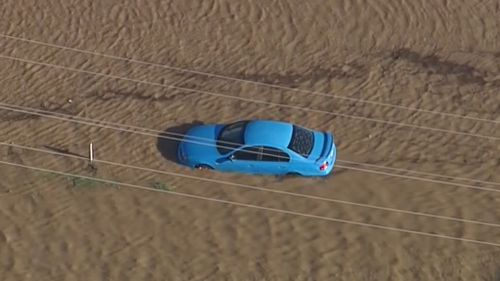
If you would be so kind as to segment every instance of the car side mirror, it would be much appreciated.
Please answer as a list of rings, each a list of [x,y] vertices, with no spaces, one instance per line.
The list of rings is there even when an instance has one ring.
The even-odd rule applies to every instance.
[[[228,161],[232,162],[235,158],[233,154],[230,155],[226,157],[220,158],[216,161],[219,163],[227,162]]]

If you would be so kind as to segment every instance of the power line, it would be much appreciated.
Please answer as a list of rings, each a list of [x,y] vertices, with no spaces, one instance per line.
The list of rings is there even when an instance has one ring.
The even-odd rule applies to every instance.
[[[137,131],[126,128],[122,128],[116,123],[111,123],[114,125],[101,125],[96,122],[105,123],[108,121],[102,121],[98,120],[93,122],[83,120],[95,120],[89,118],[69,117],[61,117],[67,114],[52,112],[52,114],[34,112],[27,110],[11,108],[1,105],[6,103],[0,103],[0,109],[2,109],[50,118],[65,121],[109,129],[143,135],[172,140],[180,141],[182,140],[188,142],[214,147],[213,144],[188,140],[184,140],[181,138],[172,137],[145,132]],[[419,177],[403,175],[372,170],[352,167],[336,165],[337,167],[371,173],[416,180],[447,185],[492,192],[500,192],[499,189],[490,188],[464,184],[455,183],[447,181],[428,179]],[[497,185],[500,183],[483,181],[483,183]],[[363,165],[363,163],[359,163],[357,164]],[[447,177],[451,179],[455,178]],[[448,176],[441,176],[444,177]]]
[[[378,229],[387,230],[436,238],[472,243],[489,246],[500,247],[500,243],[458,237],[440,234],[431,233],[400,228],[381,225],[328,217],[281,209],[273,208],[250,204],[196,195],[166,190],[160,190],[144,186],[93,177],[57,171],[4,161],[0,161],[0,164],[8,165],[27,169],[50,173],[71,177],[81,178],[109,184],[118,185],[141,190],[152,191],[185,197],[188,198],[203,200],[241,207],[251,208],[285,214],[310,218],[327,221],[336,222]]]
[[[338,162],[340,162],[348,164],[359,165],[369,167],[384,169],[401,172],[417,174],[428,176],[439,177],[446,178],[454,180],[466,181],[479,183],[491,185],[500,186],[500,182],[494,182],[475,179],[462,177],[457,177],[444,175],[433,173],[424,172],[411,170],[407,169],[397,168],[384,166],[380,165],[365,163],[356,162],[352,161],[344,160],[338,160]]]
[[[460,221],[465,222],[477,223],[485,225],[494,226],[496,227],[500,225],[495,224],[479,222],[478,221],[466,220],[459,219],[455,218],[451,218],[452,220],[456,220]],[[470,119],[474,120],[475,119],[478,121],[485,121],[489,122],[498,123],[499,121],[484,119],[482,119],[470,117],[458,115],[454,116],[460,118]],[[399,211],[409,212],[415,214],[422,214],[433,217],[440,218],[446,218],[450,219],[449,217],[441,216],[434,215],[430,214],[421,213],[408,211],[401,210]],[[435,112],[429,111],[428,113],[440,114],[445,115],[452,116],[456,114],[443,113],[441,112]],[[478,240],[473,240],[460,238],[456,237],[452,237],[452,239],[458,239],[462,241],[466,241],[471,242],[476,241]],[[265,209],[272,210],[278,210],[288,212],[291,214],[296,212],[292,212],[284,210],[276,209],[271,209],[267,208]],[[383,229],[398,229],[396,228],[382,226],[380,226],[385,228]],[[392,106],[394,105],[379,103],[379,105]],[[396,105],[393,107],[400,108],[404,108],[406,107]],[[436,235],[439,237],[444,238],[448,238],[444,235]],[[412,231],[409,233],[413,233],[420,234],[421,232],[418,232]],[[435,234],[422,232],[422,233],[429,234],[431,234],[431,236],[436,236]],[[425,112],[426,110],[415,109],[417,110],[415,111],[421,111]],[[6,164],[9,162],[6,162],[0,161],[0,163]],[[159,191],[151,188],[150,188],[148,189],[150,190],[155,191]],[[395,123],[398,124],[408,125],[410,124],[399,123]],[[377,102],[373,102],[367,101],[366,102],[371,103],[375,103]],[[304,90],[299,90],[297,91],[301,91],[308,92]],[[340,222],[345,222],[344,220],[340,220]],[[408,232],[408,230],[404,230],[403,228],[404,232]],[[368,224],[361,223],[362,225],[366,225]],[[384,208],[388,210],[392,208]],[[108,164],[111,163],[115,163],[113,162],[108,162]],[[331,97],[333,96],[327,95],[325,96],[329,96]],[[275,104],[279,106],[281,104]],[[25,168],[28,168],[28,166],[25,166]],[[313,215],[312,216],[316,217],[318,216]],[[249,82],[254,82],[252,81],[246,81]],[[344,167],[347,168],[352,168],[350,167]],[[496,139],[500,139],[500,138],[494,138]],[[119,183],[120,184],[124,185],[125,184]],[[270,86],[273,86],[271,83]],[[162,85],[165,86],[169,86],[167,85]],[[305,215],[309,215],[307,214],[302,214]],[[374,226],[369,224],[367,225]],[[258,83],[260,82],[256,82],[254,83]],[[361,101],[363,100],[359,100],[357,101]],[[396,122],[392,122],[390,123],[394,123]],[[433,128],[431,129],[435,129],[437,128]],[[357,170],[361,170],[363,169],[359,169]],[[44,171],[48,171],[50,170],[46,170]],[[172,192],[170,193],[174,193],[176,192]],[[326,198],[322,198],[323,200]],[[365,205],[367,204],[363,204],[361,205]],[[355,224],[358,222],[354,222]],[[479,242],[483,242],[485,241],[481,241]],[[487,242],[485,243],[489,243],[491,242]],[[500,244],[496,244],[496,245],[500,245]],[[280,87],[281,86],[276,86],[278,87]],[[238,204],[240,203],[235,202]],[[480,137],[482,136],[480,135],[479,135]],[[180,87],[175,87],[178,88]],[[191,90],[193,89],[188,89]],[[292,89],[295,90],[297,89]],[[352,99],[355,100],[357,99]],[[358,116],[353,116],[356,117]],[[367,118],[370,119],[372,118]],[[462,132],[457,132],[460,133]],[[19,165],[22,166],[24,165]],[[246,205],[248,204],[243,204]],[[383,208],[385,207],[380,207]],[[188,70],[187,72],[189,72]],[[116,79],[118,79],[117,77]],[[150,83],[152,83],[151,81]],[[262,84],[264,84],[263,82]],[[273,85],[275,86],[277,85]],[[349,99],[348,97],[347,99]],[[307,109],[306,107],[305,109]],[[341,114],[340,116],[342,116]],[[349,116],[348,114],[347,116]],[[423,127],[422,125],[421,127]],[[488,137],[487,135],[486,137]],[[105,160],[104,162],[106,162]],[[12,162],[11,164],[13,164]],[[140,166],[139,168],[141,168]],[[354,169],[356,169],[355,167]],[[56,173],[58,173],[57,171]],[[89,178],[88,176],[87,178]],[[98,178],[97,180],[99,180]],[[126,183],[125,185],[127,185]],[[294,194],[293,192],[292,194]],[[297,193],[296,195],[298,195]],[[320,196],[319,198],[321,198]],[[218,200],[217,198],[216,200]],[[335,200],[334,198],[333,200]],[[222,201],[224,201],[223,199]],[[258,205],[257,207],[259,207]],[[263,208],[265,208],[264,206]],[[325,218],[327,218],[326,216]],[[339,221],[338,219],[337,221]]]
[[[487,119],[468,116],[453,113],[430,110],[387,103],[373,101],[365,99],[354,98],[328,94],[321,92],[294,88],[268,83],[245,79],[238,78],[222,75],[172,66],[164,64],[153,63],[140,60],[112,55],[81,49],[43,42],[34,40],[0,33],[0,37],[11,39],[64,50],[68,50],[81,53],[104,57],[134,63],[162,68],[175,71],[200,75],[215,78],[243,83],[251,84],[289,91],[289,92],[304,93],[315,96],[319,96],[363,103],[374,105],[394,108],[411,111],[444,116],[456,118],[465,119],[476,121],[487,122],[496,124],[500,123],[500,120]]]
[[[412,128],[450,134],[452,134],[473,137],[496,141],[500,141],[500,137],[491,136],[437,128],[392,121],[347,114],[328,111],[304,107],[271,102],[266,101],[240,97],[213,92],[182,87],[142,80],[135,79],[119,76],[97,72],[41,62],[9,56],[0,55],[1,58],[27,63],[39,65],[75,72],[83,73],[96,76],[104,77],[121,80],[158,87],[170,88],[195,93],[205,94],[207,95],[232,99],[254,103],[303,111],[342,117],[391,125],[395,126]]]
[[[268,188],[257,186],[221,180],[206,178],[179,173],[160,170],[120,163],[106,160],[94,159],[93,161],[97,163],[101,163],[113,166],[117,166],[166,175],[202,181],[255,190],[291,196],[299,198],[311,199],[319,201],[348,205],[379,210],[406,214],[426,217],[446,220],[464,223],[468,223],[493,227],[500,227],[500,224],[484,222],[476,220],[465,219],[420,212],[404,210],[367,204],[335,199],[284,191],[272,188]],[[0,142],[0,145],[49,154],[83,160],[88,160],[88,158],[81,156],[64,153],[20,145],[11,143]]]
[[[99,123],[115,126],[155,133],[154,135],[150,134],[145,135],[158,137],[171,140],[184,141],[209,146],[214,146],[213,144],[201,142],[202,141],[214,141],[211,139],[200,137],[190,136],[190,139],[200,140],[200,142],[196,141],[183,139],[185,134],[173,132],[166,132],[149,128],[130,125],[102,120],[76,116],[67,114],[24,106],[5,103],[0,102],[0,109],[2,109],[51,118],[52,115],[62,116],[67,118],[66,120],[78,119],[93,122],[95,122],[89,126],[98,126]],[[449,176],[440,174],[424,172],[406,169],[385,166],[373,164],[351,161],[337,158],[337,162],[353,165],[358,165],[401,172],[437,177],[446,178],[454,180],[466,181],[491,185],[500,186],[500,183],[469,178]],[[216,145],[223,148],[232,149],[234,148],[232,146],[239,144],[227,141],[220,141],[221,144],[233,145],[231,146]],[[266,153],[261,154],[280,158],[283,156]],[[44,113],[47,115],[37,114],[33,112]],[[126,131],[133,133],[140,133],[135,131]],[[352,167],[344,166],[345,169],[349,169]],[[247,151],[250,153],[258,153],[253,151]],[[111,128],[111,129],[122,130],[122,129]],[[168,136],[176,136],[177,138]]]
[[[362,172],[366,172],[383,175],[402,178],[407,179],[422,181],[433,183],[437,183],[445,185],[449,185],[453,186],[462,187],[479,190],[485,191],[496,192],[500,192],[500,189],[481,187],[465,184],[455,183],[443,180],[425,179],[415,176],[402,175],[398,174],[390,173],[381,171],[371,170],[347,166],[335,165],[338,167]],[[497,183],[492,183],[495,184],[499,184]]]

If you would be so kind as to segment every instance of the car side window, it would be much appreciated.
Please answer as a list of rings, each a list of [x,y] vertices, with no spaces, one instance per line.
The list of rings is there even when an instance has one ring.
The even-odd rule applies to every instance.
[[[288,162],[291,160],[290,159],[289,155],[285,152],[279,149],[268,147],[263,147],[262,150],[262,161],[273,162]]]
[[[259,149],[256,147],[251,147],[247,148],[244,148],[235,152],[233,155],[233,159],[238,160],[252,161],[256,161],[259,160],[260,156]]]

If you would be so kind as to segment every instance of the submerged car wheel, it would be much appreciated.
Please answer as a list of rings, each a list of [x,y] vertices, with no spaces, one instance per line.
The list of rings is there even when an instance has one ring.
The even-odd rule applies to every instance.
[[[197,164],[195,168],[199,170],[212,170],[213,168],[211,166],[203,164],[199,164],[198,166]]]
[[[283,181],[287,179],[299,177],[301,176],[301,174],[294,172],[290,172],[282,175],[278,175],[277,178],[279,181]]]

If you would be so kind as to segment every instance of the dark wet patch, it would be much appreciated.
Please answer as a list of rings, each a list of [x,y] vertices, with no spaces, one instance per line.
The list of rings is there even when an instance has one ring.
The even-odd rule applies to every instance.
[[[425,55],[415,52],[409,49],[404,48],[393,51],[390,55],[391,59],[396,60],[404,60],[416,65],[431,74],[436,74],[445,76],[450,75],[456,76],[459,81],[463,84],[486,84],[485,73],[479,69],[467,64],[462,64],[445,59],[433,54]]]
[[[287,72],[283,74],[277,73],[267,73],[263,74],[257,73],[237,73],[232,76],[238,79],[249,80],[260,83],[272,84],[278,86],[282,86],[292,88],[298,88],[302,83],[311,82],[313,83],[321,80],[346,79],[362,79],[368,74],[368,70],[360,64],[340,64],[327,68],[319,66],[312,69],[304,73]]]

